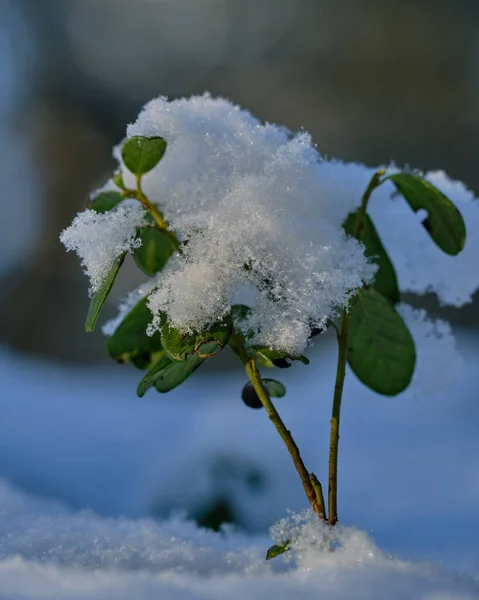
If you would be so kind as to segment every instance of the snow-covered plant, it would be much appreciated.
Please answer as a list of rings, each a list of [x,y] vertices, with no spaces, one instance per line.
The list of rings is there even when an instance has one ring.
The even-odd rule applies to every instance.
[[[401,292],[436,292],[442,302],[458,306],[470,300],[478,282],[470,276],[469,263],[453,257],[474,254],[474,248],[465,248],[465,223],[456,206],[439,188],[449,188],[466,214],[478,220],[477,207],[464,187],[452,185],[442,173],[423,174],[390,166],[377,169],[322,160],[306,132],[293,135],[284,128],[262,123],[230,102],[205,96],[171,101],[161,97],[147,104],[135,123],[128,127],[126,140],[114,150],[120,168],[104,188],[93,195],[88,209],[78,215],[60,237],[68,250],[76,250],[90,279],[91,303],[86,322],[86,331],[91,331],[128,252],[149,279],[121,303],[119,317],[105,325],[108,352],[113,359],[147,370],[137,389],[141,397],[152,387],[162,394],[176,388],[206,362],[228,348],[244,366],[249,380],[242,392],[243,401],[252,408],[264,407],[291,455],[313,510],[331,526],[337,522],[337,475],[340,410],[347,364],[366,387],[391,397],[405,390],[429,357],[416,356],[417,330],[429,339],[455,349],[448,324],[428,322],[426,314],[401,303]],[[258,367],[286,369],[295,361],[310,363],[303,353],[315,336],[332,327],[337,332],[338,354],[331,423],[327,507],[318,478],[305,465],[290,431],[282,420],[272,400],[286,393],[280,381],[262,376]],[[288,544],[271,550],[270,557],[284,550]],[[388,254],[393,251],[396,268]],[[452,361],[443,368],[456,368]]]

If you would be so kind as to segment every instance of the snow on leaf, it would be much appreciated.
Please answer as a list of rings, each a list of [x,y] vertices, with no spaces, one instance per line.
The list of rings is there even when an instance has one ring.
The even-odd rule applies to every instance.
[[[70,226],[61,233],[60,239],[68,251],[75,251],[80,258],[86,273],[90,279],[90,296],[99,290],[118,257],[125,252],[130,252],[139,246],[140,241],[136,239],[136,230],[144,221],[144,212],[142,208],[121,206],[102,214],[88,209],[77,215]]]

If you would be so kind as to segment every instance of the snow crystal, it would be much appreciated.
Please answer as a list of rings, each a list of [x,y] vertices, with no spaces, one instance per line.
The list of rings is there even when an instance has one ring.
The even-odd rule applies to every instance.
[[[435,396],[448,390],[458,381],[464,369],[465,363],[463,356],[458,352],[456,341],[449,323],[439,319],[435,321],[427,317],[427,312],[423,309],[415,309],[410,305],[403,303],[395,307],[404,320],[412,335],[415,343],[417,358],[415,371],[411,385],[414,393],[421,397]]]
[[[131,252],[141,244],[140,239],[135,239],[136,228],[144,222],[144,211],[139,206],[135,207],[118,206],[115,210],[100,214],[88,209],[77,215],[70,226],[62,232],[60,238],[68,251],[74,250],[79,256],[87,274],[90,279],[90,295],[99,290],[115,261],[120,255],[127,251]]]

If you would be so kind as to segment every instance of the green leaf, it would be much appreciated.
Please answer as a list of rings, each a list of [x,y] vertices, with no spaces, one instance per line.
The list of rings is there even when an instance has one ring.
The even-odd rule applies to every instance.
[[[141,381],[137,389],[137,393],[139,397],[143,397],[147,390],[154,386],[158,392],[165,393],[175,388],[185,381],[190,375],[204,363],[206,359],[195,354],[190,356],[184,361],[174,361],[167,357],[163,357],[159,363],[152,367]]]
[[[232,322],[230,318],[227,318],[222,321],[213,325],[207,330],[192,334],[185,334],[172,327],[166,320],[161,329],[161,333],[163,346],[167,354],[174,360],[186,360],[189,355],[196,354],[201,357],[206,358],[218,354],[227,345],[231,335],[232,329]]]
[[[140,176],[152,170],[162,158],[165,152],[168,143],[161,137],[153,137],[135,136],[127,140],[122,147],[122,158],[124,163],[129,170],[136,175]]]
[[[116,259],[99,290],[92,295],[86,319],[85,328],[87,332],[92,332],[94,329],[100,313],[117,275],[123,263],[126,253],[126,251]]]
[[[275,366],[279,368],[288,368],[292,365],[287,361],[299,361],[306,365],[310,362],[308,358],[302,355],[294,356],[285,351],[279,350],[274,350],[268,347],[264,347],[255,345],[250,348],[258,355],[261,363],[265,366],[270,367]]]
[[[414,372],[416,356],[414,342],[408,329],[391,304],[376,290],[363,288],[352,301],[351,305],[348,344],[348,362],[356,376],[369,388],[381,394],[392,396],[400,393],[409,385]]]
[[[270,560],[284,553],[290,549],[289,546],[289,540],[280,545],[275,544],[268,549],[266,556],[266,560]]]
[[[142,245],[134,251],[133,257],[138,267],[147,275],[152,276],[163,269],[170,257],[176,249],[171,237],[154,227],[144,227],[139,229],[138,236],[141,239]]]
[[[89,207],[92,211],[93,210],[98,213],[105,213],[112,210],[114,208],[121,202],[125,199],[123,197],[119,192],[111,191],[101,193],[91,200]]]
[[[151,367],[163,353],[161,341],[161,334],[157,331],[151,336],[146,335],[146,329],[152,318],[152,314],[147,305],[148,297],[145,297],[130,311],[119,325],[113,334],[108,339],[106,345],[110,357],[120,363],[132,363],[138,368],[142,369]]]
[[[245,404],[251,408],[258,409],[264,407],[256,392],[252,383],[248,381],[243,388],[242,393],[242,399]],[[286,394],[286,388],[282,383],[276,380],[267,378],[262,378],[262,382],[267,392],[270,397],[281,398]]]
[[[366,214],[363,221],[363,229],[360,241],[365,245],[365,255],[378,265],[378,270],[376,273],[374,282],[372,286],[394,304],[398,303],[400,299],[400,294],[395,269],[377,233],[377,231],[370,217]],[[346,233],[352,236],[354,231],[357,217],[357,212],[349,214],[343,226]]]
[[[112,179],[116,186],[121,189],[125,189],[125,183],[124,185],[123,175],[121,171],[119,171],[113,175]]]
[[[388,177],[395,185],[398,190],[406,200],[414,211],[425,209],[429,214],[422,224],[433,240],[446,254],[456,255],[464,248],[466,233],[465,225],[460,213],[454,204],[432,184],[420,176],[403,173],[399,173]]]

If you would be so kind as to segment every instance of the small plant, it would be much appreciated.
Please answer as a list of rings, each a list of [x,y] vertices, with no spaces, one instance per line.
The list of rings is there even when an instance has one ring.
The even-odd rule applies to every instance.
[[[354,165],[357,185],[342,189],[343,164],[323,161],[306,133],[293,136],[283,128],[261,124],[248,113],[226,102],[206,96],[169,102],[160,97],[147,105],[115,154],[121,166],[106,186],[92,197],[89,207],[60,236],[68,250],[76,250],[90,279],[91,304],[86,321],[86,331],[92,331],[127,253],[150,279],[121,304],[119,317],[105,326],[108,354],[115,360],[147,371],[136,389],[141,398],[151,387],[163,394],[179,386],[206,362],[228,348],[244,366],[248,380],[240,394],[248,407],[264,408],[291,455],[310,505],[319,518],[334,526],[337,521],[338,448],[342,397],[347,363],[362,383],[379,394],[394,396],[407,389],[415,373],[416,353],[414,338],[405,321],[425,323],[425,313],[401,304],[400,291],[438,291],[433,280],[421,284],[415,274],[416,262],[429,259],[429,248],[406,265],[411,278],[402,287],[369,208],[374,196],[385,190],[375,210],[385,222],[393,206],[416,215],[411,222],[419,236],[429,237],[441,252],[453,258],[464,249],[466,234],[463,218],[452,201],[420,173],[389,167],[373,171]],[[286,395],[284,384],[261,374],[260,369],[288,369],[294,361],[309,365],[303,353],[313,337],[329,328],[335,329],[338,343],[337,371],[332,404],[327,502],[319,479],[304,463],[297,444],[271,400]],[[269,559],[287,550],[287,543],[268,550]],[[463,291],[463,298],[449,303],[458,305],[469,300],[474,287]],[[400,249],[413,242],[403,228]],[[390,220],[390,229],[401,225]]]

